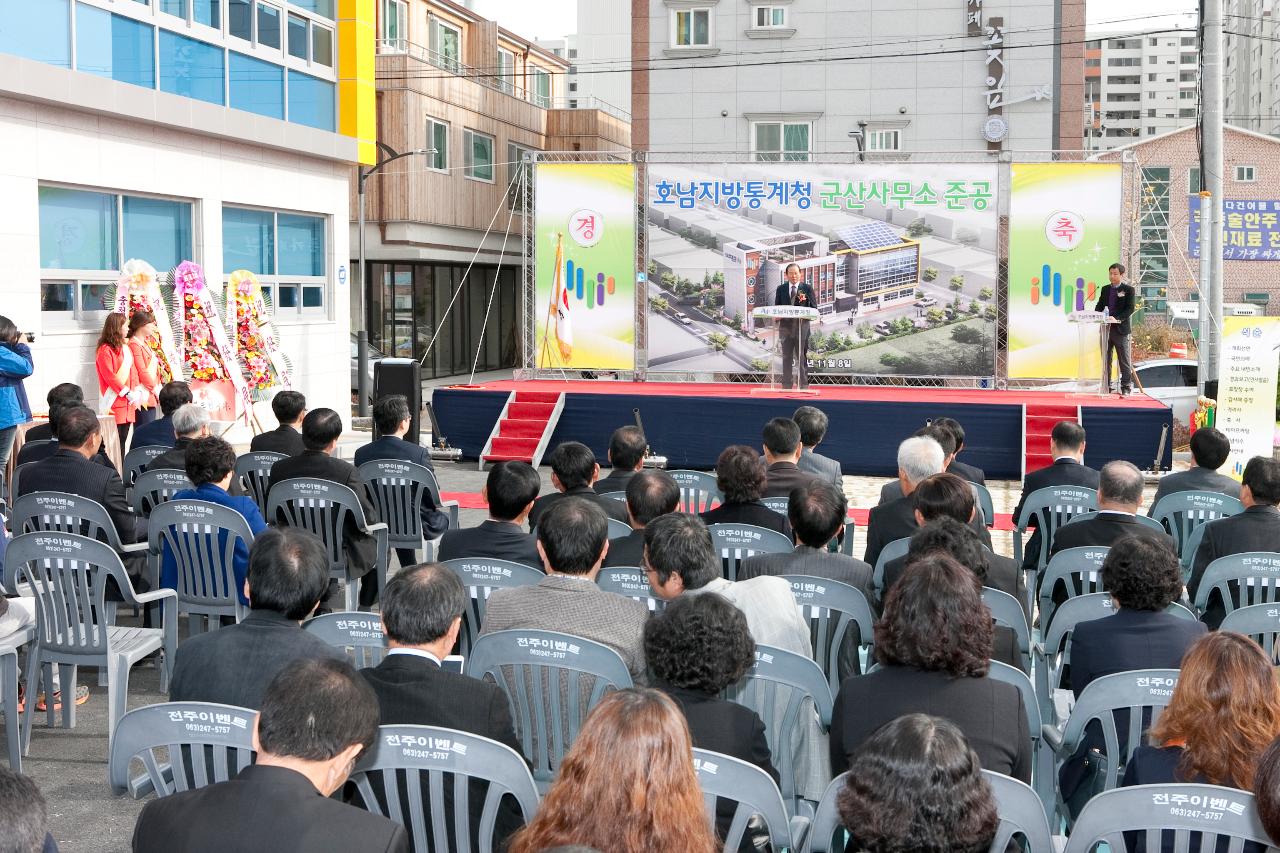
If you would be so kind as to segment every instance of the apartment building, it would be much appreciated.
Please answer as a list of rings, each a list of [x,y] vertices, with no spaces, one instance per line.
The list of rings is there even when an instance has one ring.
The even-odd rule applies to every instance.
[[[1224,120],[1241,128],[1280,136],[1280,83],[1277,79],[1280,69],[1276,62],[1275,42],[1280,33],[1274,15],[1274,0],[1226,0],[1226,23],[1224,30]]]
[[[575,33],[562,38],[537,40],[540,45],[569,60],[570,66],[566,81],[566,96],[570,102],[586,98],[611,106],[629,116],[631,96],[631,6],[629,0],[577,0],[577,28]]]
[[[1109,150],[1136,140],[1157,136],[1196,122],[1198,114],[1198,39],[1194,29],[1171,33],[1139,34],[1093,39],[1086,46],[1085,102],[1091,105],[1085,114],[1086,146],[1089,150]]]

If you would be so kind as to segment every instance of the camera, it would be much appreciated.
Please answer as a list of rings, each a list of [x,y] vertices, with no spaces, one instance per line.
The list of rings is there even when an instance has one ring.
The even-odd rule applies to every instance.
[[[21,338],[25,337],[26,343],[34,343],[36,339],[36,336],[34,332],[27,332],[23,333],[19,333],[19,337]]]

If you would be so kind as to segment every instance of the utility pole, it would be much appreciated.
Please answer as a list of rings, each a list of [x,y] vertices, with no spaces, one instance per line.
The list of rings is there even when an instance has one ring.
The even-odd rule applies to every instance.
[[[1203,395],[1206,382],[1218,379],[1221,334],[1223,273],[1222,216],[1224,156],[1223,149],[1223,0],[1203,0],[1200,45],[1201,54],[1200,119],[1201,159],[1201,261],[1199,295],[1199,348],[1198,390]]]

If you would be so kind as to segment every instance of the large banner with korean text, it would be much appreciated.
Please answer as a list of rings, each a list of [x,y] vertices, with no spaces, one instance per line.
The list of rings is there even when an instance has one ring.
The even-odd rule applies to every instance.
[[[647,368],[652,373],[764,373],[775,361],[776,332],[768,320],[754,321],[752,309],[774,304],[789,267],[795,265],[816,296],[819,319],[811,324],[808,357],[810,374],[993,377],[995,370],[999,168],[996,164],[930,163],[819,164],[806,162],[682,163],[650,161],[647,166]]]
[[[1223,199],[1223,260],[1280,261],[1280,200],[1253,200]],[[1192,259],[1200,258],[1200,196],[1189,196],[1189,210],[1188,245]]]
[[[1277,373],[1280,368],[1280,317],[1227,316],[1223,321],[1218,400],[1215,426],[1227,436],[1231,449],[1223,471],[1241,481],[1245,465],[1254,455],[1271,459],[1275,422],[1275,402],[1277,398]]]
[[[1118,164],[1062,163],[1016,164],[1011,166],[1008,257],[1008,379],[1061,379],[1101,375],[1101,346],[1081,346],[1081,328],[1070,320],[1073,312],[1094,309],[1102,287],[1108,283],[1108,267],[1120,259],[1122,165]],[[1096,327],[1084,333],[1096,337]]]

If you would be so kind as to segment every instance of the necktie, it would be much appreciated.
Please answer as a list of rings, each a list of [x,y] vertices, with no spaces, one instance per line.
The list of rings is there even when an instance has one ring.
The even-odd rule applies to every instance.
[[[790,301],[794,304],[796,296],[796,287],[793,285],[790,289]]]

